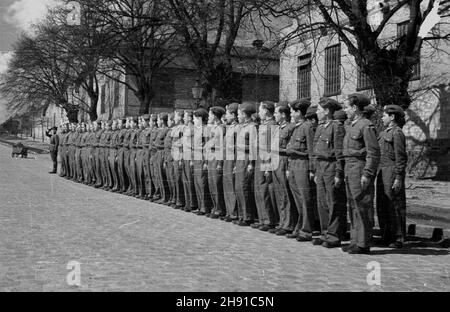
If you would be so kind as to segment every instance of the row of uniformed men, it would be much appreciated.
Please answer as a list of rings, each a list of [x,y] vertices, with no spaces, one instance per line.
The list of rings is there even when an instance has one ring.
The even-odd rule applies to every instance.
[[[239,104],[235,103],[222,107],[181,112],[123,119],[99,123],[70,125],[62,132],[60,150],[63,176],[104,189],[146,199],[196,213],[277,234],[331,248],[340,246],[347,230],[347,206],[351,224],[351,244],[342,248],[349,253],[369,253],[374,222],[374,205],[375,181],[377,185],[377,213],[384,243],[392,247],[402,247],[406,232],[404,179],[406,163],[405,140],[400,124],[404,116],[403,110],[395,105],[386,106],[382,120],[386,129],[377,136],[374,126],[366,117],[372,112],[369,98],[360,94],[351,94],[343,107],[333,99],[321,98],[315,115],[309,101],[302,100],[289,103],[262,102],[258,108],[252,103]],[[191,141],[192,149],[205,146],[217,127],[223,127],[226,133],[234,135],[233,147],[228,142],[225,149],[243,149],[246,159],[204,160],[188,159],[174,160],[171,146],[177,138],[172,133],[194,133],[195,127],[202,128],[203,134],[199,142]],[[250,146],[249,135],[246,136],[245,146],[236,146],[236,133],[249,133],[253,127],[273,124],[279,127],[279,166],[273,170],[263,170],[265,160],[248,158]],[[321,237],[313,239],[312,235],[316,218],[320,224]]]

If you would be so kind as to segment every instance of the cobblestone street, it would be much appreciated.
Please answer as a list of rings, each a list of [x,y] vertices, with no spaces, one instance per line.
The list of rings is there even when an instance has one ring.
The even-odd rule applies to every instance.
[[[88,187],[47,173],[51,168],[50,157],[46,155],[31,155],[37,159],[10,159],[10,148],[0,145],[0,291],[450,291],[450,257],[447,249],[419,248],[396,250],[374,248],[371,256],[345,254],[340,249],[330,250],[251,229],[190,214],[164,206]],[[69,261],[78,261],[81,265],[81,287],[69,286],[66,281]],[[369,272],[367,265],[372,260],[381,264],[381,286],[369,286],[366,279]]]

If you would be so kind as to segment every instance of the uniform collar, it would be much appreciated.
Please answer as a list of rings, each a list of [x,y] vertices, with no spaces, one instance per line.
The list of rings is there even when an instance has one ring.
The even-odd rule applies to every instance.
[[[287,122],[286,121],[282,121],[284,122],[280,124],[280,128],[282,129],[287,126]]]
[[[354,126],[357,122],[363,118],[362,116],[358,116],[351,122],[351,126]]]

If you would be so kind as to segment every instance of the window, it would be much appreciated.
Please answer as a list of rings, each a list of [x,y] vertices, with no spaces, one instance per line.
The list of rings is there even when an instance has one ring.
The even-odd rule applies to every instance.
[[[404,21],[406,22],[398,23],[397,26],[397,38],[399,39],[407,34],[408,29],[409,21]],[[412,72],[413,70],[413,73],[411,79],[411,80],[415,80],[420,79],[420,56],[417,64],[413,65]]]
[[[369,89],[373,88],[371,82],[369,78],[366,74],[362,72],[361,68],[358,65],[357,72],[357,91]]]
[[[298,99],[310,98],[311,96],[311,54],[307,54],[299,57],[298,60],[298,72],[297,81],[298,95]]]
[[[325,82],[324,95],[327,96],[337,95],[340,94],[340,76],[341,54],[341,50],[339,44],[327,48],[325,51]]]
[[[101,87],[101,93],[100,104],[101,108],[100,113],[103,114],[106,112],[105,105],[106,90],[106,86],[104,83]]]
[[[114,102],[114,107],[118,107],[119,106],[120,94],[120,86],[118,81],[115,81],[114,84],[114,94],[113,98]]]

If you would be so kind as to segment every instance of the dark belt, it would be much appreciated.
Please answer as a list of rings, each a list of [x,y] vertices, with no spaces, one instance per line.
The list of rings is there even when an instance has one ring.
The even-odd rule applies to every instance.
[[[319,157],[321,156],[315,158],[320,161],[334,162],[338,160],[334,157]]]
[[[143,149],[143,147],[141,146],[136,147],[139,149]]]

